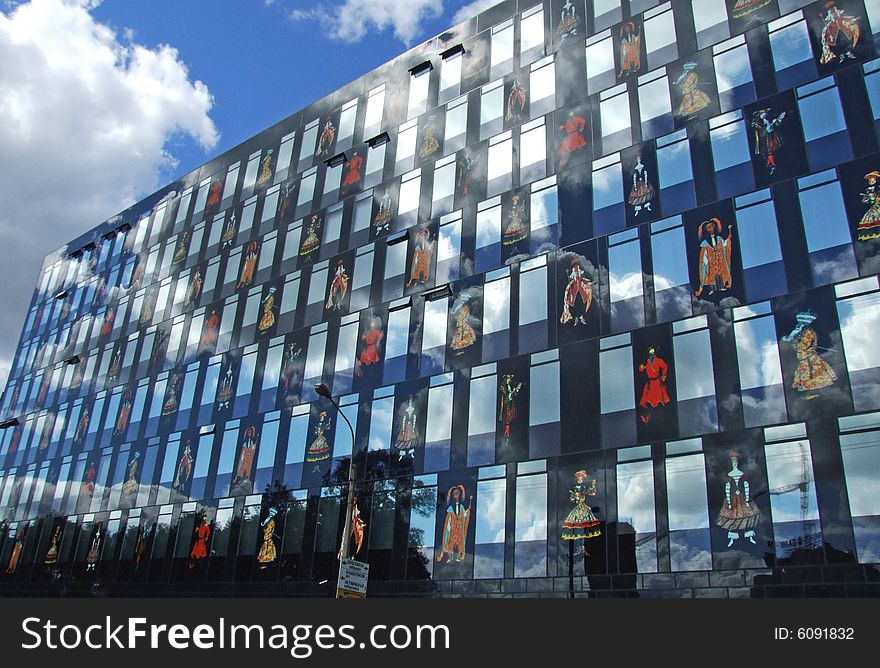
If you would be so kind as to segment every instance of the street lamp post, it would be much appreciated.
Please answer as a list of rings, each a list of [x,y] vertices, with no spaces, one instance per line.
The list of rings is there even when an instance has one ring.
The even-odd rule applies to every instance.
[[[351,452],[348,480],[348,490],[345,521],[343,531],[340,551],[341,555],[339,573],[337,580],[336,598],[339,598],[342,570],[342,560],[348,558],[349,552],[349,541],[353,511],[354,495],[354,484],[356,473],[354,460],[355,456],[355,437],[353,427],[339,405],[333,398],[329,388],[322,383],[315,386],[315,390],[319,396],[326,398],[336,409],[338,414],[341,415],[348,427],[351,434],[352,454]]]

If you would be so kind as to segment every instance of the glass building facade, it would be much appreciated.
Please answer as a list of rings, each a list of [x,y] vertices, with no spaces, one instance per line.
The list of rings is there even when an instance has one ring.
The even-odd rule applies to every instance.
[[[880,0],[593,0],[508,0],[430,40],[185,176],[46,258],[0,408],[0,591],[140,593],[217,591],[333,595],[341,534],[350,529],[357,559],[370,563],[370,596],[880,596],[880,348],[871,339],[880,326],[880,62],[874,32],[880,32]],[[349,462],[355,463],[356,522],[344,527]],[[343,415],[313,388],[327,384]]]

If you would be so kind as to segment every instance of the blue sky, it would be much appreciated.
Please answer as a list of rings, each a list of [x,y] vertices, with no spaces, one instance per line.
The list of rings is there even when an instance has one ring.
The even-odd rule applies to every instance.
[[[201,0],[0,0],[0,185],[0,244],[7,252],[0,299],[0,386],[4,386],[45,256],[168,183],[416,45],[495,4],[495,0]]]
[[[180,162],[179,169],[165,171],[166,182],[203,164],[207,158],[222,153],[304,107],[449,27],[462,7],[490,5],[494,2],[473,3],[462,0],[406,0],[414,13],[425,7],[409,45],[396,34],[394,25],[380,27],[368,22],[363,37],[356,34],[332,35],[342,23],[332,14],[344,1],[292,0],[238,0],[234,3],[211,0],[152,0],[146,12],[144,3],[127,0],[105,0],[91,12],[100,21],[122,33],[130,29],[132,39],[151,48],[166,43],[176,47],[192,78],[205,82],[215,99],[210,115],[220,132],[220,143],[208,154],[189,138],[179,138],[169,147]],[[312,14],[317,10],[329,13],[329,18],[291,15]],[[435,4],[443,8],[439,15],[427,10]],[[372,0],[371,5],[395,4]]]

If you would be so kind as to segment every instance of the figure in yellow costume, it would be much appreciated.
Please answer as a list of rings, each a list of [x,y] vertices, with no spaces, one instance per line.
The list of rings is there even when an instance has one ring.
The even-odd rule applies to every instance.
[[[258,327],[259,331],[263,332],[271,328],[275,323],[274,305],[276,289],[276,286],[271,286],[267,295],[263,302],[263,309],[261,318]]]
[[[679,78],[673,83],[681,89],[682,99],[676,114],[682,117],[693,117],[702,110],[710,106],[711,100],[707,94],[699,89],[699,77],[696,70],[697,64],[692,61],[683,65],[683,72]]]
[[[454,562],[463,562],[466,554],[466,542],[473,497],[469,497],[468,505],[466,509],[462,501],[466,493],[464,485],[456,485],[447,491],[447,510],[444,522],[442,534],[441,550],[436,559],[439,563],[445,559],[447,563]]]
[[[273,506],[268,509],[268,513],[266,519],[262,522],[263,536],[263,541],[260,547],[257,557],[261,569],[265,569],[270,564],[276,560],[277,556],[277,549],[274,541],[276,524],[275,517],[279,511]]]
[[[797,366],[792,383],[792,388],[805,393],[832,385],[837,379],[837,374],[827,362],[819,355],[818,336],[815,330],[810,326],[816,319],[816,314],[810,311],[804,311],[797,314],[796,319],[798,324],[789,334],[783,337],[784,341],[791,343],[795,351],[797,359]],[[810,395],[805,398],[813,398],[818,395]]]

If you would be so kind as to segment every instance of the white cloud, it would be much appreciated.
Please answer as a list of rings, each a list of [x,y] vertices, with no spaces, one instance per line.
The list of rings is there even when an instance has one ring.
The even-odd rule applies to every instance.
[[[421,32],[421,23],[425,20],[441,17],[443,10],[443,0],[345,0],[340,4],[333,5],[329,8],[297,9],[289,13],[293,20],[319,20],[331,38],[351,43],[358,42],[364,38],[369,29],[375,29],[380,32],[390,28],[396,38],[408,45],[412,44]]]
[[[462,7],[457,11],[452,20],[453,24],[457,24],[473,17],[492,7],[502,0],[475,0]]]
[[[216,146],[219,134],[209,115],[214,100],[203,82],[192,80],[176,49],[165,44],[151,49],[119,37],[109,26],[98,23],[88,11],[98,3],[93,0],[33,0],[0,13],[0,176],[0,242],[5,250],[4,281],[0,302],[4,315],[0,329],[0,384],[5,383],[5,366],[13,354],[39,268],[45,255],[120,211],[161,185],[162,171],[175,168],[175,159],[166,147],[171,139],[187,136],[206,149]]]

